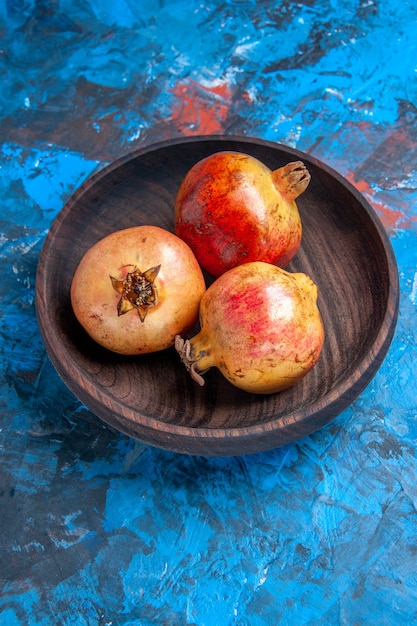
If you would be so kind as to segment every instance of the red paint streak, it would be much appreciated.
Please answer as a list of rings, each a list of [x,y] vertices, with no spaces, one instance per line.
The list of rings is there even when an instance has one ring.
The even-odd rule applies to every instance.
[[[225,83],[212,87],[206,87],[194,81],[179,82],[173,90],[173,94],[179,99],[174,108],[172,116],[185,135],[191,135],[196,133],[209,134],[221,133],[230,107],[232,95],[229,85]]]
[[[247,92],[243,92],[241,97],[243,101],[244,101],[249,104],[251,104],[253,103],[253,99],[251,95]]]
[[[367,199],[376,211],[384,226],[387,230],[392,231],[398,228],[409,228],[413,222],[417,222],[417,217],[413,216],[408,216],[406,213],[407,207],[402,210],[388,206],[386,203],[376,200],[374,191],[367,181],[363,180],[355,180],[353,172],[346,176],[347,180]]]

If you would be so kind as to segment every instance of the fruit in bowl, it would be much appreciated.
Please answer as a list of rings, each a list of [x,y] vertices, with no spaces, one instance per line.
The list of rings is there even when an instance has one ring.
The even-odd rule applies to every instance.
[[[248,392],[264,394],[278,392],[290,387],[303,378],[315,365],[319,358],[324,340],[324,328],[317,304],[318,288],[309,276],[303,273],[290,273],[274,265],[262,262],[251,262],[229,270],[212,283],[203,296],[200,305],[200,331],[189,340],[177,335],[175,346],[185,366],[195,381],[204,386],[203,373],[216,366],[231,384]]]
[[[71,287],[71,302],[75,316],[87,332],[97,343],[114,352],[129,355],[142,354],[159,351],[172,346],[177,334],[188,332],[198,319],[199,304],[205,289],[205,281],[199,265],[188,245],[169,231],[155,226],[143,225],[114,232],[95,243],[83,256],[73,276]]]
[[[240,264],[255,261],[262,261],[286,267],[299,249],[302,235],[302,226],[296,200],[306,189],[310,180],[310,173],[301,161],[291,162],[273,171],[255,157],[235,151],[220,151],[199,161],[188,171],[179,188],[175,202],[175,233],[188,243],[202,267],[215,277]]]

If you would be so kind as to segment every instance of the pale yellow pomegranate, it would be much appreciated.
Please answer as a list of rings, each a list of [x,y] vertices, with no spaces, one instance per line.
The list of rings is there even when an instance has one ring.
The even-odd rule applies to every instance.
[[[117,353],[132,355],[159,351],[172,346],[177,334],[188,332],[198,319],[199,304],[205,289],[205,282],[199,265],[188,245],[169,231],[149,224],[117,231],[100,240],[87,251],[76,269],[71,286],[71,303],[77,319],[91,337],[102,346]]]
[[[211,367],[217,367],[230,383],[248,392],[265,394],[281,391],[293,385],[307,374],[318,361],[324,340],[324,328],[317,304],[318,288],[311,278],[302,273],[290,273],[274,265],[262,262],[253,262],[236,267],[223,274],[208,288],[201,301],[200,308],[200,332],[191,339],[176,338],[175,346],[192,377],[200,384],[204,384],[203,374]]]

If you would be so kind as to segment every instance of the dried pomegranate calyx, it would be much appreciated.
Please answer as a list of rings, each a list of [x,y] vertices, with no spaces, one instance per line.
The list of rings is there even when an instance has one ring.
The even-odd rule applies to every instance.
[[[110,275],[112,285],[115,291],[121,295],[117,305],[117,311],[119,316],[124,314],[133,309],[136,309],[141,322],[144,322],[147,314],[150,307],[158,305],[158,292],[154,282],[159,272],[161,265],[150,268],[143,273],[134,265],[132,272],[127,272],[126,276],[121,280]]]
[[[197,364],[199,360],[199,357],[193,359],[191,355],[191,349],[192,347],[189,339],[184,340],[179,334],[175,338],[175,348],[179,355],[182,363],[184,364],[187,370],[190,374],[191,378],[201,386],[204,386],[205,382],[204,378],[197,370]],[[206,370],[201,373],[204,374]]]
[[[302,161],[294,161],[296,162],[291,162],[280,168],[272,172],[272,178],[276,187],[280,192],[288,201],[292,201],[299,197],[306,189],[310,182],[311,176],[308,170]]]

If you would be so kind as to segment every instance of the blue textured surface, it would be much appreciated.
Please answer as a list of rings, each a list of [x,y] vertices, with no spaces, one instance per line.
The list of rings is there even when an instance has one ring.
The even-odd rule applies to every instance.
[[[417,7],[412,1],[382,0],[227,1],[165,0],[7,0],[0,4],[0,198],[0,431],[1,626],[115,625],[281,626],[357,624],[388,625],[417,624],[417,316]],[[40,251],[50,224],[74,190],[92,173],[135,147],[179,136],[212,133],[244,134],[281,142],[312,154],[344,174],[372,204],[388,230],[397,257],[401,288],[400,316],[392,346],[378,374],[354,404],[326,428],[292,445],[268,453],[231,458],[187,457],[148,447],[107,429],[64,386],[51,365],[40,338],[34,307],[35,274]]]

